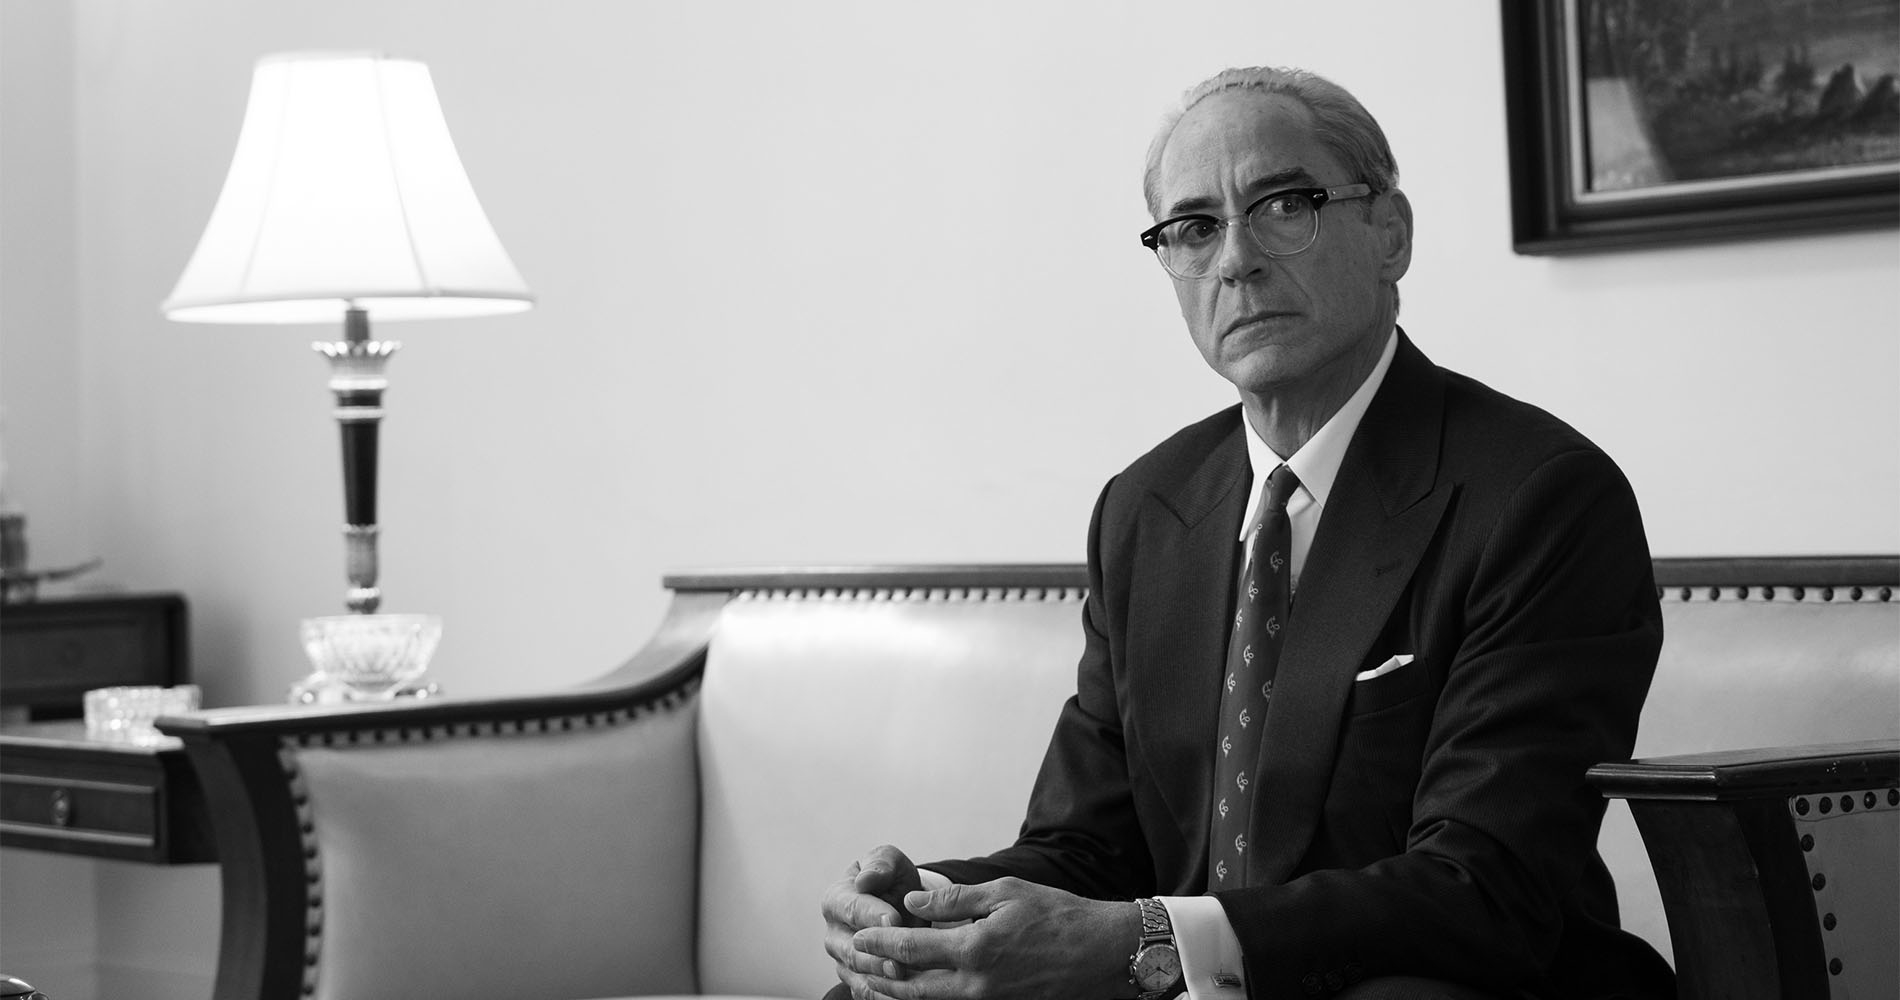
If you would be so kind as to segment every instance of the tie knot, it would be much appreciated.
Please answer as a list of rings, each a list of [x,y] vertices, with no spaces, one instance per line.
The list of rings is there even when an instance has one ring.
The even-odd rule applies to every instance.
[[[1281,464],[1268,476],[1266,496],[1263,500],[1263,506],[1269,510],[1283,510],[1289,502],[1291,496],[1300,484],[1296,475],[1287,465]]]

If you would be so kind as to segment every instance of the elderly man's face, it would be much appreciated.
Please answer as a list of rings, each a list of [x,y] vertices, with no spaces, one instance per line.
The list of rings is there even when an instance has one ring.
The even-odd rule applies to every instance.
[[[1344,201],[1322,208],[1319,238],[1304,254],[1270,259],[1242,223],[1229,227],[1215,272],[1198,280],[1175,279],[1176,291],[1189,331],[1208,364],[1246,393],[1292,399],[1350,393],[1381,352],[1391,318],[1389,299],[1379,294],[1382,281],[1396,281],[1409,262],[1410,219],[1397,194],[1380,195],[1368,220],[1363,201]],[[1194,107],[1179,122],[1162,154],[1157,180],[1160,219],[1191,213],[1235,217],[1262,195],[1285,188],[1334,186],[1359,182],[1312,134],[1309,111],[1283,96],[1239,91],[1214,95]]]

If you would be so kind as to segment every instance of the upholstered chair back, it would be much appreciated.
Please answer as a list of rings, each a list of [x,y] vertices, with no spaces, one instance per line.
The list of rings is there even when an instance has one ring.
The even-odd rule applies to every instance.
[[[693,750],[695,706],[680,699],[642,711],[575,716],[516,728],[505,723],[434,733],[393,730],[357,734],[347,743],[316,739],[284,749],[285,765],[305,802],[308,876],[320,887],[308,912],[311,948],[302,994],[315,1000],[355,1000],[366,997],[590,997],[623,995],[633,986],[656,993],[693,992],[693,932],[690,912],[649,920],[655,900],[670,908],[694,898],[697,790]]]

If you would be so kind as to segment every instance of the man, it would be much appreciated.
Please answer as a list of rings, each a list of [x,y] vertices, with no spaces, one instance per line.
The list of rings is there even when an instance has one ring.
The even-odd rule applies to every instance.
[[[1060,717],[1017,843],[988,857],[916,867],[895,847],[876,848],[826,893],[827,949],[839,966],[837,997],[1166,997],[1186,989],[1191,997],[1673,997],[1672,973],[1650,947],[1618,929],[1613,885],[1594,847],[1604,804],[1583,779],[1591,763],[1627,757],[1661,642],[1661,623],[1640,516],[1629,486],[1606,455],[1554,417],[1431,364],[1397,327],[1398,283],[1410,264],[1413,218],[1382,130],[1351,95],[1301,70],[1229,70],[1191,90],[1151,146],[1144,188],[1157,225],[1142,236],[1171,276],[1189,331],[1207,362],[1239,389],[1240,405],[1177,432],[1110,482],[1099,499],[1089,532],[1090,585],[1078,690]]]

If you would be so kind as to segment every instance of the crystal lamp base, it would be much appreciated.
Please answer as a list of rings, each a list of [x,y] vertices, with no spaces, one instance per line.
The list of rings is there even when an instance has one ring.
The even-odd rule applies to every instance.
[[[425,672],[441,636],[442,624],[438,616],[413,614],[353,614],[304,619],[301,630],[304,647],[316,671],[292,692],[293,701],[388,700],[407,690],[420,691],[414,684]]]

